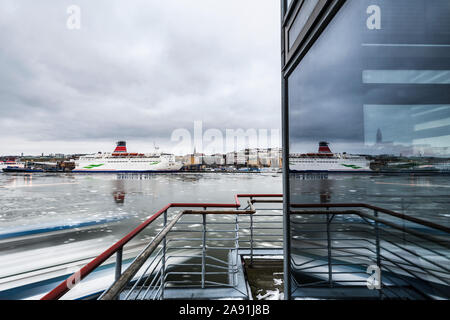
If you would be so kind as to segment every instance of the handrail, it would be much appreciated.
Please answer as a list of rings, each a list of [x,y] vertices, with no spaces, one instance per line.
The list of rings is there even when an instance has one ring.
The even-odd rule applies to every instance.
[[[75,279],[80,281],[86,277],[94,270],[118,251],[129,242],[138,234],[171,207],[168,205],[156,213],[126,236],[117,242],[112,246],[108,249],[102,253],[77,272],[72,275],[66,280],[62,282],[55,288],[45,296],[40,299],[42,300],[57,300],[69,291],[68,283],[74,283]]]
[[[374,217],[364,213],[356,210],[336,211],[313,211],[309,210],[307,211],[290,211],[290,214],[299,214],[322,215],[329,214],[342,215],[346,215],[350,214],[355,215],[378,222],[404,232],[429,241],[432,242],[437,243],[446,248],[450,248],[450,244],[445,241],[443,241],[432,236],[427,235],[407,228],[377,217]]]
[[[333,204],[291,204],[290,206],[293,208],[349,208],[362,207],[384,213],[398,218],[426,226],[432,228],[448,233],[450,233],[450,228],[445,226],[444,226],[418,218],[410,216],[390,210],[363,203],[343,203]]]
[[[363,249],[376,254],[377,260],[377,266],[381,269],[381,261],[384,265],[383,268],[391,272],[390,268],[386,266],[385,261],[389,262],[404,272],[416,279],[422,279],[424,274],[435,279],[426,278],[431,282],[449,284],[449,280],[441,275],[449,272],[446,264],[442,265],[436,261],[429,260],[432,258],[424,257],[411,249],[405,248],[397,244],[385,239],[383,240],[402,250],[401,253],[379,243],[378,225],[376,225],[376,249],[372,249],[368,247]],[[446,248],[450,248],[449,242],[436,237],[425,234],[398,224],[358,210],[316,210],[290,210],[288,214],[321,215],[329,215],[333,217],[336,215],[357,215],[363,219],[366,223],[371,224],[370,220],[390,227],[426,240],[432,243],[441,245]],[[347,206],[344,204],[333,205],[329,204],[299,204],[295,207],[306,209],[313,208],[325,208],[336,207],[341,208]],[[330,283],[331,287],[333,279],[332,276],[334,273],[332,267],[340,264],[331,264],[331,247],[328,243],[328,280],[324,280],[323,283]],[[415,261],[403,253],[405,252],[436,267],[427,267]],[[449,293],[439,288],[434,288],[435,292],[440,292],[444,298]],[[401,279],[411,286],[411,288],[421,294],[408,279]],[[369,205],[363,205],[362,208],[368,208],[376,210],[381,208]],[[353,249],[350,247],[342,247],[333,250],[340,250]],[[389,254],[385,255],[380,253],[380,248]],[[327,220],[327,230],[329,230],[328,224],[333,218]],[[306,265],[315,259],[305,262]],[[355,207],[355,204],[351,204],[350,207]],[[388,257],[390,254],[394,259]],[[326,266],[327,262],[321,265]],[[315,268],[315,265],[308,268]],[[382,287],[389,290],[389,287]],[[330,235],[327,236],[329,242]],[[393,278],[389,280],[393,283]],[[445,227],[441,228],[444,232]],[[391,211],[384,209],[382,211]],[[301,240],[305,241],[303,236]],[[343,256],[339,254],[337,257]]]
[[[252,210],[240,211],[200,211],[186,210],[174,217],[168,225],[163,230],[159,236],[153,240],[149,246],[140,254],[130,266],[113,285],[103,293],[99,300],[112,300],[116,298],[129,282],[136,274],[142,266],[147,260],[164,238],[171,230],[177,222],[181,219],[183,215],[210,214],[228,215],[233,214],[244,215],[255,214],[256,212],[253,208]]]
[[[450,234],[450,228],[428,221],[418,218],[410,216],[390,210],[383,208],[363,203],[337,203],[333,204],[329,203],[330,204],[290,204],[290,207],[295,208],[349,208],[353,207],[356,208],[361,207],[381,212],[392,216],[412,222],[425,226],[439,230]],[[252,200],[252,203],[282,203],[282,200]]]
[[[234,208],[238,209],[242,206],[238,198],[252,197],[256,198],[269,197],[282,197],[282,194],[270,194],[266,195],[260,194],[238,194],[234,196],[235,203],[228,204],[212,203],[170,203],[157,212],[131,232],[108,249],[102,253],[89,263],[77,272],[73,274],[51,291],[41,298],[41,300],[58,300],[70,290],[68,283],[74,283],[75,279],[79,282],[85,278],[93,271],[133,239],[137,235],[150,225],[155,220],[165,212],[171,208]]]
[[[102,253],[77,272],[61,283],[55,288],[44,296],[41,300],[56,300],[60,298],[70,290],[69,283],[74,283],[74,280],[80,281],[85,278],[104,262],[120,250],[135,237],[157,219],[171,208],[233,208],[238,209],[241,207],[240,198],[251,198],[251,203],[264,202],[279,202],[279,200],[256,200],[252,198],[282,198],[283,194],[236,194],[234,197],[234,203],[170,203],[157,212],[131,232],[108,249]],[[344,203],[338,204],[291,204],[291,208],[325,208],[360,207],[370,209],[432,228],[448,233],[450,233],[450,228],[393,211],[367,204],[352,203],[348,204]],[[334,210],[327,213],[333,214]],[[369,217],[372,219],[375,217]]]

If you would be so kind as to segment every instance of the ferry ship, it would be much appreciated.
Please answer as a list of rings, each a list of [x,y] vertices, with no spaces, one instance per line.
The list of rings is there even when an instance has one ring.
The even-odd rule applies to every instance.
[[[100,153],[92,155],[83,156],[76,160],[75,161],[75,169],[71,172],[78,173],[141,173],[164,172],[177,172],[182,168],[183,164],[175,161],[175,156],[172,154],[166,154],[157,152],[149,154],[133,153],[128,153],[125,141],[119,141],[116,148],[113,153]]]
[[[0,161],[0,172],[4,169],[10,168],[9,169],[13,168],[17,169],[20,168],[24,168],[26,164],[18,162],[9,160],[4,162]]]
[[[290,171],[297,172],[371,172],[370,165],[370,161],[365,158],[364,156],[343,154],[339,153],[333,153],[329,147],[329,142],[319,142],[319,149],[318,153],[298,154],[290,154]]]

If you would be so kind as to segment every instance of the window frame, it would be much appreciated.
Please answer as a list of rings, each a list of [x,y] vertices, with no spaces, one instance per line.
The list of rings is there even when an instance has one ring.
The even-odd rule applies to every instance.
[[[281,0],[282,19],[281,24],[281,50],[282,66],[281,70],[282,122],[282,140],[283,184],[283,212],[284,270],[284,294],[286,300],[292,300],[291,281],[291,241],[290,218],[290,190],[289,167],[289,120],[288,79],[290,75],[325,29],[346,1],[347,0],[320,0],[305,24],[291,49],[289,49],[288,34],[289,28],[294,21],[296,16],[301,9],[304,0],[293,0],[288,9],[287,7],[287,0]]]
[[[283,22],[283,34],[285,46],[285,61],[288,62],[291,60],[302,43],[310,30],[311,30],[313,25],[321,14],[326,6],[330,4],[330,0],[318,0],[318,2],[315,6],[311,14],[307,19],[306,23],[300,31],[295,40],[290,42],[289,33],[300,13],[306,0],[298,0],[293,2],[292,1],[290,8],[288,8],[287,14]],[[292,47],[288,46],[292,42]]]

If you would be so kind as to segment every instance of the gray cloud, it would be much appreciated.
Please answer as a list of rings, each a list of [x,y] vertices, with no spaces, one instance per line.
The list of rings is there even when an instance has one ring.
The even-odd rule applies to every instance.
[[[278,1],[269,0],[223,1],[192,0],[78,1],[45,1],[3,0],[0,5],[0,120],[2,153],[79,152],[93,152],[118,138],[134,141],[143,147],[156,141],[164,146],[169,144],[170,134],[176,128],[191,129],[195,120],[203,120],[206,128],[280,128],[279,49],[279,12]],[[67,8],[71,3],[81,7],[81,30],[71,31],[66,28]]]

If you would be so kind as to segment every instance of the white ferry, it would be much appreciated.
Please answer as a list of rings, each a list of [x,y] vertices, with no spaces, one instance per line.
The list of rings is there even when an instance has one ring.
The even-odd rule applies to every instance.
[[[78,173],[140,173],[163,172],[174,172],[178,171],[182,168],[183,164],[175,161],[175,156],[172,154],[167,154],[156,152],[151,154],[131,153],[127,153],[126,141],[119,141],[115,150],[113,153],[100,153],[92,155],[83,156],[76,160],[75,161],[75,169],[71,172]]]
[[[298,154],[291,154],[289,159],[290,171],[297,172],[371,172],[370,165],[370,161],[363,156],[334,153],[331,152],[328,142],[319,142],[319,149],[318,153]]]
[[[23,163],[9,160],[7,161],[0,161],[0,173],[3,169],[10,168],[24,168],[25,166],[25,164]]]

